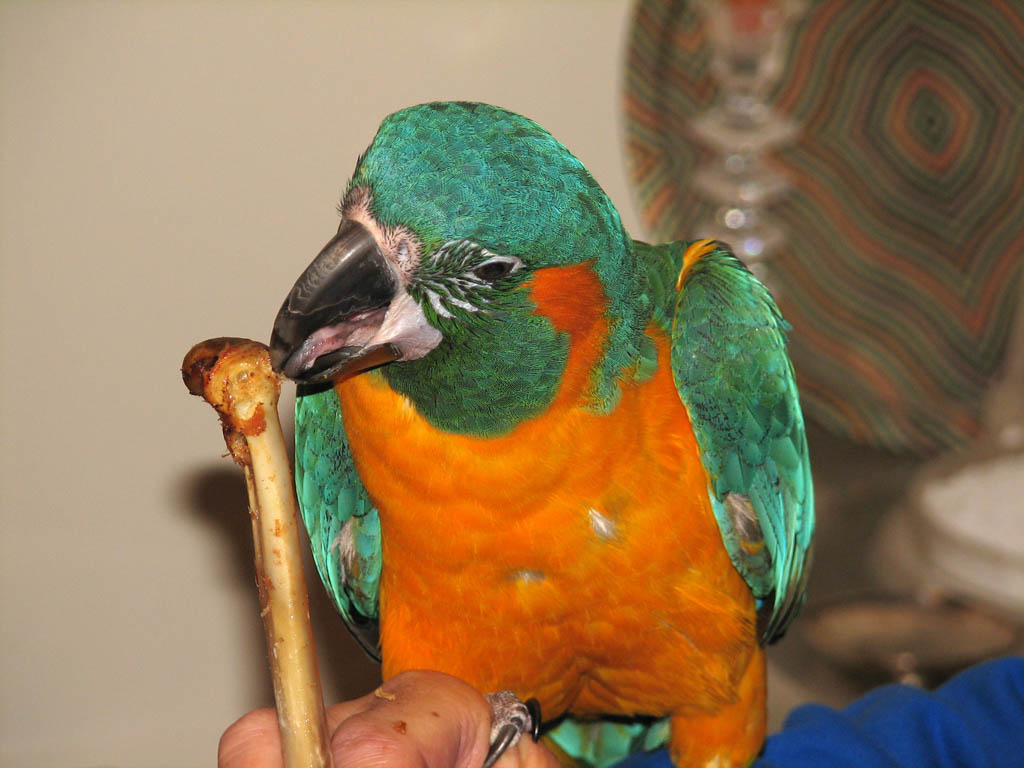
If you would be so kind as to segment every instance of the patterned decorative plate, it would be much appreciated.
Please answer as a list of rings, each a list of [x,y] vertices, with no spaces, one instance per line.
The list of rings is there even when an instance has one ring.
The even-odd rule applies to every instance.
[[[789,232],[788,248],[772,260],[772,273],[784,314],[794,327],[791,348],[806,409],[816,420],[854,439],[887,448],[922,453],[962,446],[980,434],[982,399],[999,369],[1020,291],[1024,245],[1024,8],[1021,0],[812,0],[795,26],[790,55],[772,99],[773,107],[799,122],[801,135],[795,144],[776,153],[772,163],[792,181],[793,191],[770,209]],[[709,154],[689,129],[690,120],[710,105],[716,93],[701,18],[687,0],[638,0],[627,58],[625,108],[631,173],[651,236],[658,240],[686,238],[710,212],[689,186],[694,170]]]

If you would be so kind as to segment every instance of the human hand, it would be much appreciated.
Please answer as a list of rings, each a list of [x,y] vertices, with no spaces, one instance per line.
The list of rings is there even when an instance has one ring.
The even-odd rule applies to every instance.
[[[335,768],[481,768],[489,747],[490,708],[483,696],[472,687],[458,679],[438,672],[410,671],[396,676],[376,691],[361,698],[331,706],[327,711],[328,730]],[[273,709],[259,709],[247,714],[230,726],[219,741],[218,768],[283,768],[281,746],[276,713]],[[500,758],[495,768],[558,768],[558,762],[550,750],[526,736]]]

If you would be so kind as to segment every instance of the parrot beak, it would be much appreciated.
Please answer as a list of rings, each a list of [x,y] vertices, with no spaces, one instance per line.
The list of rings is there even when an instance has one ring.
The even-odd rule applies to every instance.
[[[332,238],[302,274],[288,294],[275,320],[271,337],[270,352],[273,368],[288,378],[307,384],[324,383],[399,359],[401,352],[396,345],[388,343],[370,343],[383,322],[389,306],[399,290],[399,280],[368,229],[358,222],[346,219],[342,223],[336,236]]]

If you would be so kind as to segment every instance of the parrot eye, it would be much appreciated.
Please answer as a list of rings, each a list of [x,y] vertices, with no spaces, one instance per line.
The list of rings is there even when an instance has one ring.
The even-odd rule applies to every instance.
[[[512,273],[522,265],[520,259],[505,257],[495,257],[481,264],[472,270],[473,274],[480,279],[491,282],[502,278]]]

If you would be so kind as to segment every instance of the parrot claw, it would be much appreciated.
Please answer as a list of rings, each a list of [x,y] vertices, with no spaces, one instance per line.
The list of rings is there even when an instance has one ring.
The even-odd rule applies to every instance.
[[[539,702],[533,697],[523,703],[512,691],[501,691],[485,695],[492,709],[492,722],[490,746],[482,768],[490,768],[507,750],[516,744],[523,733],[529,733],[534,741],[538,741],[541,722],[541,714]]]

